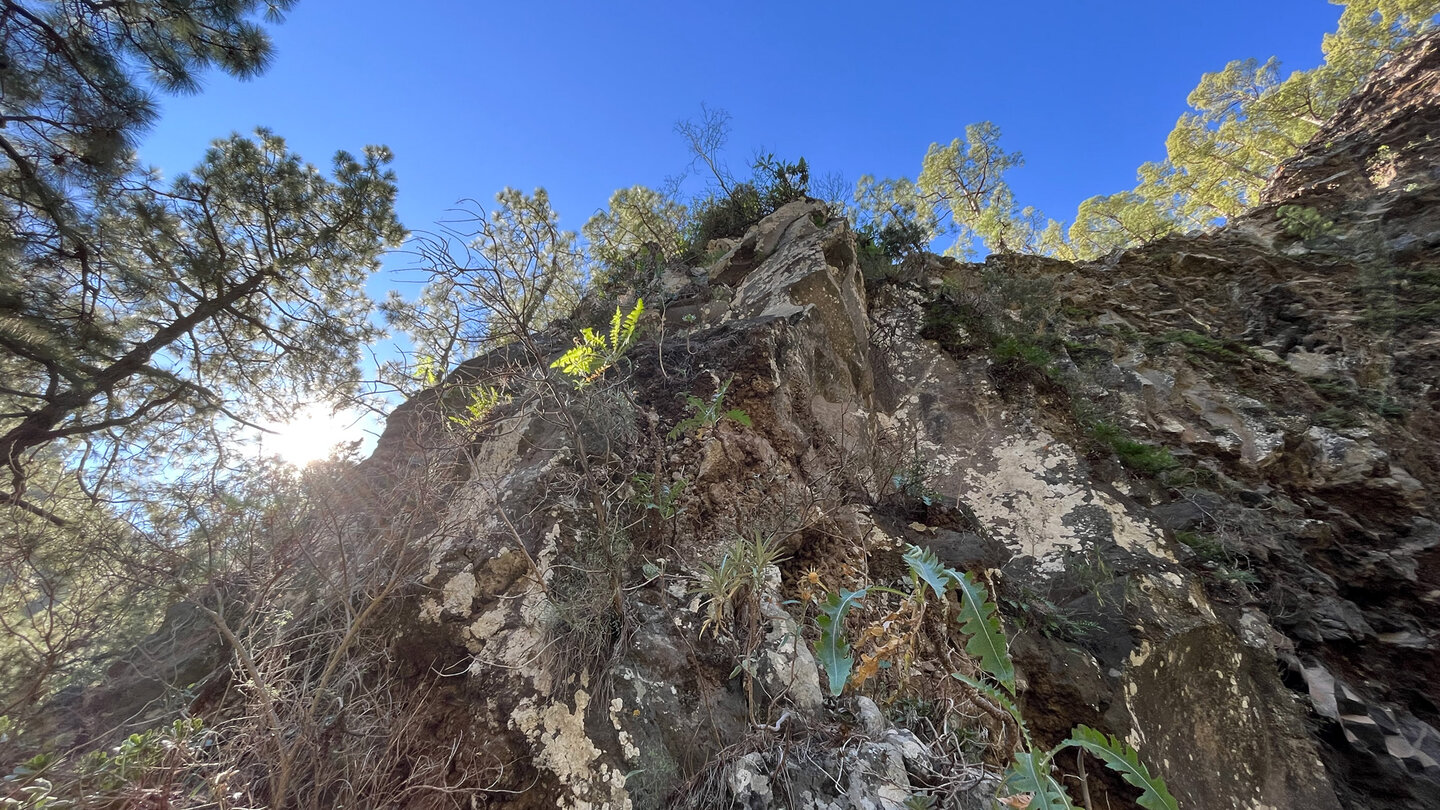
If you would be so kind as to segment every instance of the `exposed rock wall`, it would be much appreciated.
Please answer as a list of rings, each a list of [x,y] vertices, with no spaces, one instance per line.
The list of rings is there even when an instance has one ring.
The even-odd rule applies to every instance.
[[[446,384],[398,408],[375,454],[342,486],[359,527],[395,523],[394,491],[428,493],[403,511],[407,533],[428,558],[383,620],[385,659],[423,701],[419,727],[446,751],[454,792],[419,795],[413,805],[533,808],[901,808],[923,796],[946,808],[989,808],[1018,734],[1005,713],[950,674],[979,671],[940,610],[919,621],[914,652],[834,699],[814,651],[817,591],[901,585],[907,544],[932,549],[944,564],[981,575],[997,597],[1014,653],[1022,708],[1042,746],[1083,722],[1130,741],[1186,808],[1387,808],[1440,806],[1440,509],[1440,38],[1431,37],[1385,68],[1271,184],[1264,205],[1218,232],[1169,238],[1089,264],[1007,255],[970,265],[926,255],[892,268],[866,259],[847,223],[814,202],[792,203],[720,249],[708,267],[671,267],[642,290],[649,312],[641,342],[597,384],[576,388],[546,370],[578,327],[607,319],[617,301],[593,301],[567,326],[464,364]],[[465,387],[479,381],[512,394],[474,434],[448,419]],[[1092,769],[1085,784],[1097,807],[1132,807],[1135,790]],[[725,565],[757,560],[728,601],[700,593]],[[671,431],[719,392],[748,418],[704,419],[690,430]],[[855,611],[847,630],[898,620],[879,597]],[[194,660],[212,662],[217,647],[199,644]]]
[[[849,226],[812,202],[787,205],[702,268],[671,268],[650,293],[648,337],[601,386],[518,397],[491,417],[493,427],[452,457],[463,482],[434,523],[434,553],[406,616],[393,622],[396,649],[434,671],[464,672],[442,684],[472,743],[497,762],[485,807],[899,807],[917,793],[941,797],[941,806],[987,807],[1009,732],[946,677],[966,660],[943,625],[900,689],[890,672],[861,697],[831,698],[823,690],[805,584],[892,583],[905,544],[928,546],[953,567],[989,573],[1012,635],[1025,711],[1045,744],[1081,721],[1125,737],[1168,782],[1183,808],[1372,808],[1440,805],[1440,669],[1433,616],[1439,596],[1440,391],[1440,40],[1430,39],[1391,65],[1271,184],[1266,205],[1217,233],[1173,238],[1084,265],[1004,255],[975,266],[930,257],[867,280]],[[766,567],[745,605],[715,608],[695,591],[740,538],[777,538],[781,560]],[[395,416],[368,470],[401,477],[420,439],[445,432],[434,402],[421,399]],[[678,394],[707,398],[729,380],[725,408],[743,408],[751,425],[724,420],[683,437],[664,436],[686,413]],[[515,349],[462,367],[464,380],[539,373]],[[685,484],[662,520],[634,474]],[[933,723],[936,704],[974,708],[970,732]],[[1119,808],[1135,794],[1091,773],[1091,789]],[[1327,225],[1306,230],[1285,205],[1314,208]],[[952,742],[973,734],[969,765],[957,769]],[[607,565],[617,586],[608,591],[593,578]],[[558,353],[565,339],[558,331],[540,349]]]

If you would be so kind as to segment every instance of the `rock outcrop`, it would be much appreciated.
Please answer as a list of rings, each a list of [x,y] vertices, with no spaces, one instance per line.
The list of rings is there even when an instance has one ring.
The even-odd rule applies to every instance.
[[[1088,263],[1000,254],[979,265],[920,255],[893,267],[863,250],[847,222],[813,200],[788,204],[739,238],[714,243],[708,267],[671,266],[617,299],[590,299],[570,323],[462,365],[448,381],[396,410],[373,456],[338,482],[337,530],[354,539],[384,531],[387,553],[424,557],[379,614],[365,647],[397,684],[384,695],[407,712],[382,767],[435,777],[410,807],[581,808],[990,808],[1020,736],[1006,711],[960,678],[979,673],[949,608],[902,600],[911,545],[987,584],[999,605],[1017,672],[1017,695],[1037,745],[1052,746],[1080,722],[1127,740],[1187,809],[1440,807],[1440,351],[1440,37],[1429,37],[1386,66],[1273,181],[1258,209],[1212,233],[1176,236]],[[576,385],[547,369],[582,325],[601,326],[639,294],[648,308],[639,343],[599,379]],[[832,697],[816,619],[823,593],[877,587],[843,625],[861,661],[843,697]],[[213,643],[197,641],[172,676],[146,679],[132,700],[86,699],[102,728],[178,677],[203,683],[203,698],[218,706],[229,684]],[[1132,807],[1138,791],[1093,766],[1065,780],[1079,802]],[[324,696],[307,713],[338,751],[349,731],[344,702]],[[456,419],[477,384],[509,395],[481,419]],[[366,576],[364,560],[335,562]]]
[[[1272,183],[1263,206],[1215,233],[1174,237],[1089,264],[1004,255],[975,266],[929,256],[866,276],[853,232],[819,203],[791,203],[736,241],[708,268],[672,268],[647,291],[647,336],[603,382],[576,390],[521,385],[475,440],[448,452],[459,483],[432,525],[428,567],[404,614],[390,617],[394,648],[432,678],[455,727],[490,782],[474,806],[898,808],[917,795],[947,807],[988,807],[1011,732],[948,674],[966,666],[962,643],[944,623],[928,629],[923,652],[843,698],[829,698],[815,654],[813,589],[895,584],[907,544],[932,549],[946,565],[988,576],[1012,637],[1024,712],[1044,745],[1082,722],[1124,737],[1170,785],[1182,808],[1396,808],[1440,805],[1440,664],[1434,615],[1440,598],[1440,389],[1440,39],[1429,38],[1386,67]],[[398,480],[447,428],[434,395],[401,408],[366,471]],[[466,363],[454,380],[535,380],[566,339],[559,331],[537,345]],[[740,600],[702,595],[723,564],[759,558]],[[666,436],[689,413],[681,394],[709,403],[724,390],[723,409],[743,409],[749,425],[711,413],[695,430]],[[1089,790],[1117,808],[1136,794],[1091,772]]]

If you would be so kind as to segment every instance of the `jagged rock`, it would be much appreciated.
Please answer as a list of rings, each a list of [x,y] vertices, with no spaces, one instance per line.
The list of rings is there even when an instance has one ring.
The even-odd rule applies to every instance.
[[[473,806],[521,808],[899,808],[920,792],[952,808],[989,808],[1018,736],[1005,712],[964,691],[951,672],[977,671],[943,606],[933,604],[914,636],[923,654],[873,673],[874,696],[832,700],[815,653],[815,590],[904,585],[903,549],[917,543],[992,586],[1011,636],[1021,704],[1040,745],[1051,745],[1082,722],[1129,740],[1188,808],[1401,808],[1440,802],[1440,649],[1434,617],[1440,598],[1440,318],[1430,297],[1440,272],[1440,37],[1432,36],[1385,68],[1269,186],[1265,205],[1214,233],[1175,236],[1089,264],[993,255],[983,266],[921,256],[866,286],[849,225],[815,201],[792,202],[734,241],[706,268],[668,268],[649,295],[670,296],[662,322],[601,385],[524,389],[568,346],[574,329],[608,318],[615,302],[588,301],[566,325],[461,365],[449,383],[504,378],[526,393],[493,411],[491,429],[455,442],[439,388],[402,405],[353,483],[354,512],[377,509],[379,488],[442,487],[444,505],[408,530],[429,559],[384,623],[386,650],[442,708],[426,720],[489,781],[474,786]],[[727,384],[724,406],[747,414],[662,439],[688,413],[680,394],[706,401]],[[1316,206],[1334,227],[1310,242],[1284,228],[1279,204]],[[1134,790],[1091,770],[1087,784],[1112,808],[1133,806]],[[1046,362],[999,352],[995,332],[1046,342]],[[644,480],[686,484],[667,510],[643,508]],[[1367,174],[1381,144],[1395,151],[1380,180]],[[969,322],[944,307],[971,306]]]
[[[540,777],[556,807],[658,806],[687,779],[711,786],[689,794],[697,807],[722,794],[742,806],[901,807],[933,764],[920,740],[863,710],[861,743],[808,749],[819,768],[793,772],[791,762],[762,748],[725,760],[725,751],[788,734],[814,734],[831,721],[804,628],[781,596],[807,568],[826,569],[847,558],[856,569],[913,537],[962,567],[1002,567],[1008,580],[1092,616],[1098,631],[1068,670],[1050,668],[1051,653],[1019,657],[1031,686],[1029,705],[1068,693],[1076,704],[1036,710],[1036,729],[1059,735],[1080,719],[1106,726],[1140,744],[1185,803],[1197,806],[1335,806],[1316,748],[1304,732],[1298,705],[1266,673],[1274,659],[1236,639],[1126,481],[1095,475],[1084,449],[1043,414],[1027,414],[990,380],[985,359],[956,356],[924,338],[924,294],[889,286],[867,293],[846,224],[825,219],[819,206],[796,204],[765,220],[711,270],[735,290],[723,319],[688,335],[689,365],[662,370],[636,358],[634,403],[667,409],[674,393],[733,379],[729,397],[749,414],[751,430],[725,424],[665,457],[693,471],[681,576],[699,577],[699,562],[720,560],[736,535],[783,531],[792,562],[767,570],[751,616],[723,614],[685,591],[634,591],[605,670],[567,671],[545,653],[571,631],[548,605],[567,598],[563,562],[597,540],[585,503],[554,482],[569,462],[553,449],[564,444],[537,412],[510,413],[506,432],[479,443],[450,513],[436,521],[453,541],[438,545],[416,621],[454,628],[452,644],[473,656],[468,675],[485,705],[475,720],[528,749],[529,769],[516,769],[512,790]],[[848,505],[880,502],[913,460],[893,448],[917,448],[935,513],[904,530]],[[1225,412],[1237,430],[1269,419],[1265,404],[1209,386],[1202,418]],[[1235,454],[1256,469],[1280,443],[1249,438]],[[752,642],[717,642],[722,622],[756,627]],[[513,575],[518,540],[543,577]],[[1196,400],[1204,379],[1192,374],[1190,398],[1152,397],[1155,409]],[[635,784],[624,776],[649,762],[668,763]],[[530,516],[511,530],[500,513]],[[1206,745],[1182,744],[1203,727]]]

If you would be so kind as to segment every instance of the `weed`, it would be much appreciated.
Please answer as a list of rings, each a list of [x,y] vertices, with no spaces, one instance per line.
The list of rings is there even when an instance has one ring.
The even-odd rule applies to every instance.
[[[969,338],[968,344],[998,347],[1007,339],[1014,339],[1011,350],[1017,358],[1029,354],[1032,359],[1040,359],[1023,346],[1041,346],[1047,326],[1059,309],[1052,277],[1011,272],[1003,265],[992,266],[987,264],[976,277],[947,278],[937,295],[927,302],[922,336],[940,341],[947,351],[968,348],[964,336]],[[1049,362],[1048,358],[1035,365],[1042,366]]]
[[[1362,322],[1374,328],[1399,329],[1417,326],[1433,326],[1440,317],[1440,268],[1424,264],[1417,266],[1410,266],[1369,268],[1359,284],[1368,304]]]
[[[19,764],[3,779],[8,797],[0,797],[0,807],[18,810],[43,810],[47,808],[131,806],[137,796],[152,795],[163,804],[173,796],[173,789],[186,778],[202,748],[214,744],[199,718],[181,718],[172,723],[129,735],[110,751],[94,750],[73,761],[52,753],[41,753]],[[8,728],[7,718],[0,718],[0,724]]]
[[[1050,599],[1028,588],[1022,588],[1017,598],[1001,600],[1020,618],[1020,630],[1035,630],[1050,638],[1071,642],[1080,642],[1103,629],[1098,623],[1079,617],[1076,611],[1064,609]]]
[[[927,481],[929,472],[925,461],[917,451],[904,468],[892,475],[891,482],[897,492],[906,498],[930,506],[940,501],[941,496],[927,485]]]
[[[1211,535],[1182,530],[1175,532],[1175,539],[1194,553],[1197,559],[1203,562],[1228,562],[1231,558],[1229,551],[1221,541]]]
[[[1050,352],[1035,342],[1018,337],[1006,337],[997,342],[993,348],[992,356],[997,363],[1025,366],[1046,376],[1050,376],[1050,368],[1054,360]]]
[[[553,577],[546,591],[552,619],[548,628],[560,671],[591,672],[604,670],[624,634],[624,573],[632,555],[633,548],[629,536],[613,528],[602,533],[581,535],[565,560],[552,566]]]
[[[1067,793],[1053,772],[1056,754],[1068,748],[1077,748],[1096,757],[1128,783],[1143,791],[1136,803],[1152,810],[1177,810],[1177,804],[1163,780],[1152,775],[1138,757],[1137,752],[1122,741],[1083,725],[1076,726],[1068,737],[1049,750],[1037,747],[1016,699],[1015,670],[988,588],[971,574],[964,574],[941,565],[932,553],[913,546],[903,555],[911,573],[910,593],[875,586],[857,591],[841,590],[826,597],[817,620],[822,632],[816,655],[826,666],[832,694],[840,694],[848,681],[860,681],[861,669],[853,679],[845,677],[854,663],[849,644],[842,633],[845,614],[873,591],[897,594],[914,604],[923,604],[927,589],[943,602],[952,584],[959,594],[961,632],[970,637],[965,648],[990,680],[984,681],[954,672],[952,677],[970,686],[979,696],[1009,714],[1022,735],[1022,746],[1005,772],[1000,788],[1001,802],[1013,807],[1034,807],[1049,810],[1074,810]],[[918,797],[916,807],[924,807],[928,799]]]
[[[747,537],[738,537],[716,565],[703,564],[698,591],[707,604],[707,618],[701,628],[701,635],[709,628],[718,636],[724,618],[742,595],[747,600],[757,600],[764,586],[768,569],[787,559],[782,552],[780,540],[777,535],[767,535],[756,532]]]
[[[1338,407],[1332,407],[1318,413],[1313,417],[1314,424],[1337,430],[1354,428],[1363,426],[1363,421],[1350,409]]]
[[[1245,567],[1244,557],[1231,549],[1221,537],[1184,530],[1175,532],[1175,540],[1190,549],[1206,576],[1217,582],[1241,585],[1247,587],[1258,585],[1260,581],[1258,576],[1252,571]]]
[[[682,507],[676,506],[688,483],[687,479],[681,478],[668,481],[651,473],[637,473],[632,478],[637,500],[642,508],[648,511],[655,511],[662,520],[670,520],[682,511]]]
[[[1236,584],[1248,587],[1260,584],[1259,575],[1248,569],[1221,567],[1212,572],[1215,579],[1222,582]]]
[[[710,628],[718,639],[723,625],[740,625],[740,631],[729,635],[728,640],[735,644],[738,662],[730,677],[743,673],[747,705],[752,723],[758,722],[756,710],[755,683],[761,659],[757,654],[762,638],[760,621],[762,597],[767,581],[787,557],[783,554],[780,535],[754,532],[747,537],[739,537],[727,551],[716,566],[703,565],[698,591],[707,604],[707,617],[700,629],[701,637]]]
[[[1098,548],[1092,547],[1085,551],[1066,550],[1063,556],[1062,564],[1065,572],[1064,579],[1094,597],[1099,605],[1104,606],[1108,597],[1106,592],[1113,584],[1124,581],[1124,575],[1118,575],[1106,561]]]
[[[1146,342],[1154,346],[1161,346],[1172,343],[1177,343],[1183,346],[1192,357],[1213,359],[1231,362],[1238,362],[1254,355],[1248,346],[1230,341],[1218,340],[1191,330],[1173,330],[1161,334]]]
[[[1113,451],[1124,466],[1138,473],[1153,476],[1178,467],[1179,463],[1168,449],[1134,440],[1125,435],[1118,426],[1098,420],[1089,426],[1089,436],[1101,445]]]
[[[1309,241],[1330,233],[1335,227],[1335,223],[1325,217],[1313,207],[1290,205],[1282,205],[1277,210],[1277,216],[1282,226],[1288,234]]]
[[[1385,391],[1358,387],[1348,379],[1329,377],[1307,379],[1306,381],[1318,395],[1337,404],[1313,417],[1316,424],[1334,428],[1358,427],[1363,426],[1363,421],[1353,411],[1357,409],[1366,409],[1386,419],[1403,418],[1408,411]]]
[[[1074,362],[1083,367],[1089,367],[1098,363],[1102,364],[1111,360],[1112,356],[1110,349],[1101,345],[1069,339],[1061,341],[1066,353]]]
[[[692,410],[692,415],[676,424],[667,437],[672,440],[692,430],[696,430],[698,439],[722,421],[728,419],[746,427],[751,425],[750,416],[742,409],[724,409],[724,398],[734,378],[730,378],[720,385],[708,401],[692,395],[686,395],[687,405]]]

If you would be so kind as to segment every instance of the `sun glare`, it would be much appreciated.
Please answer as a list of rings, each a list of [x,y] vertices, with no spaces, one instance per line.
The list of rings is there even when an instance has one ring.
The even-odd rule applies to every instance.
[[[363,416],[347,410],[334,415],[325,406],[312,406],[302,410],[288,423],[270,426],[274,432],[262,436],[260,443],[261,453],[278,456],[282,460],[298,467],[329,457],[337,445],[367,438]]]

